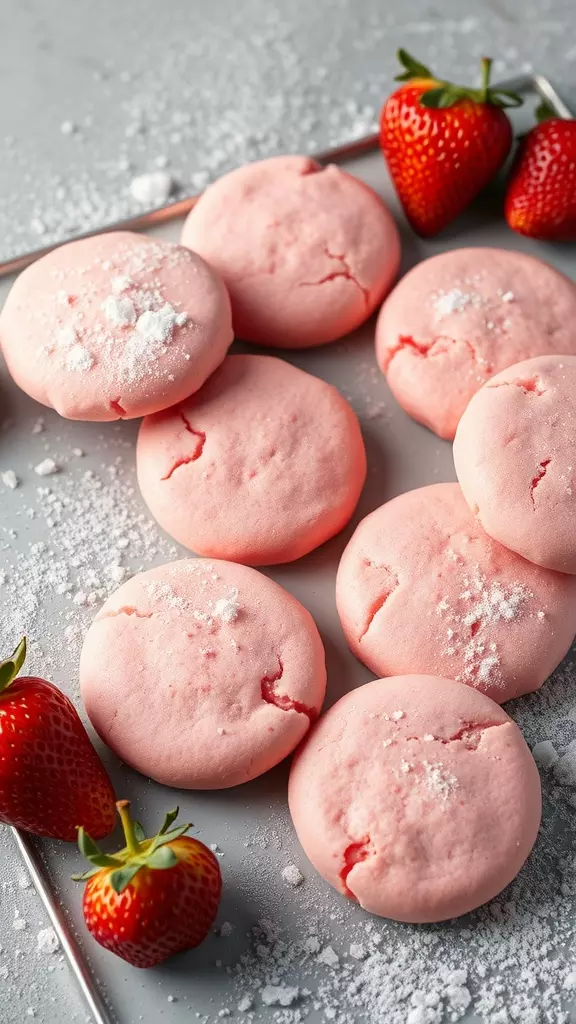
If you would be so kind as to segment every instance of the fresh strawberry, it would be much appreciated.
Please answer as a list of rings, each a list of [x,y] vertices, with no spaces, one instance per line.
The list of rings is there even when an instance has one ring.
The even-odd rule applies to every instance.
[[[406,215],[415,231],[422,236],[433,236],[449,224],[493,178],[506,159],[512,143],[512,129],[503,107],[520,105],[521,99],[514,93],[489,87],[491,59],[482,58],[482,83],[480,89],[464,88],[435,78],[429,69],[415,60],[404,50],[398,50],[398,57],[405,70],[396,80],[406,82],[389,97],[382,109],[380,123],[380,144]]]
[[[72,703],[58,688],[43,679],[34,677],[17,677],[26,657],[26,642],[24,638],[10,659],[0,662],[0,821],[43,836],[70,841],[76,840],[78,825],[83,824],[99,837],[107,835],[114,827],[114,791],[105,770]]]
[[[153,839],[146,839],[141,826],[131,819],[128,800],[117,802],[126,842],[125,847],[113,856],[103,853],[82,828],[78,837],[80,850],[95,867],[75,880],[87,880],[83,901],[84,917],[89,931],[101,945],[136,967],[152,967],[176,953],[199,945],[206,936],[216,916],[221,894],[221,874],[217,858],[203,843],[184,835],[190,824],[170,829],[178,813],[178,808],[168,814],[161,829]]]
[[[576,121],[558,118],[544,102],[537,110],[538,124],[521,140],[512,170],[505,201],[505,216],[510,227],[518,233],[542,240],[576,241]]]

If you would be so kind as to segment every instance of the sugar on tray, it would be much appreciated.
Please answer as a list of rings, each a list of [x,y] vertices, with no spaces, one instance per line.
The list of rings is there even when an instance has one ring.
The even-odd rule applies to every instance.
[[[296,887],[302,884],[304,880],[304,876],[295,864],[289,864],[281,872],[283,880],[293,887]]]
[[[0,473],[0,478],[3,484],[10,489],[13,490],[17,488],[20,482],[18,477],[14,470],[9,469]]]
[[[47,457],[34,467],[34,472],[40,476],[50,476],[58,473],[60,468],[53,458]]]
[[[139,204],[152,208],[161,206],[166,203],[174,189],[175,183],[170,173],[165,170],[157,170],[134,177],[130,183],[130,194]]]

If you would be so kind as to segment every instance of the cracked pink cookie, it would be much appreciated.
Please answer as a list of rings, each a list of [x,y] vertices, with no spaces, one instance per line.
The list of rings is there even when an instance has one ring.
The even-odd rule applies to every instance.
[[[366,477],[366,457],[360,428],[353,410],[334,387],[280,359],[261,355],[229,355],[201,390],[181,404],[143,421],[137,443],[138,482],[148,507],[162,527],[178,541],[198,553],[256,565],[286,562],[301,557],[340,531],[351,518]]]
[[[13,285],[0,316],[0,342],[11,376],[27,394],[69,419],[102,421],[138,417],[164,409],[197,390],[223,359],[233,339],[229,298],[219,277],[203,259],[182,246],[127,232],[113,232],[63,245],[25,269]]]
[[[377,360],[397,401],[410,415],[442,437],[452,440],[459,420],[472,396],[490,377],[514,363],[541,354],[576,354],[576,285],[556,269],[534,257],[514,251],[472,247],[443,253],[421,262],[402,279],[383,305],[377,322],[376,345]]]
[[[399,235],[394,220],[380,197],[367,185],[333,164],[324,168],[307,156],[289,156],[267,159],[235,170],[208,187],[188,216],[182,234],[182,243],[200,254],[220,272],[230,293],[235,333],[245,340],[280,348],[303,348],[331,342],[360,326],[376,309],[397,275],[400,255]]]
[[[459,916],[491,900],[514,879],[528,856],[537,836],[541,814],[541,794],[538,770],[517,725],[486,696],[448,680],[429,676],[408,675],[369,683],[348,693],[321,718],[295,757],[289,780],[289,807],[298,837],[313,866],[331,885],[373,914],[411,923],[437,922]]]
[[[318,715],[324,697],[326,680],[323,645],[312,617],[287,591],[254,569],[222,561],[191,559],[165,564],[131,578],[106,601],[89,630],[82,651],[80,667],[81,692],[87,714],[102,740],[125,762],[155,781],[178,788],[220,789],[246,782],[275,766],[295,748]]]
[[[472,399],[459,424],[454,444],[454,462],[464,496],[488,535],[525,558],[549,569],[576,574],[576,356],[541,356],[515,365],[492,378]]]
[[[353,653],[377,675],[391,676],[415,672],[442,675],[474,687],[500,703],[538,689],[567,653],[576,631],[576,578],[536,566],[489,538],[471,512],[457,484],[445,483],[420,488],[396,497],[366,517],[357,528],[343,554],[337,574],[336,593],[338,611],[346,638]]]

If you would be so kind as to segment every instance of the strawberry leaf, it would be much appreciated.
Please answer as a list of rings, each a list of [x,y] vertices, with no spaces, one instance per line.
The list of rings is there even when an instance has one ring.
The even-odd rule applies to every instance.
[[[0,662],[0,693],[10,685],[16,677],[21,669],[26,657],[26,639],[24,636],[10,658]]]
[[[176,807],[175,809],[167,813],[163,825],[159,831],[158,835],[164,835],[170,827],[175,820],[178,815],[179,811],[179,807]]]
[[[119,895],[123,892],[143,865],[140,863],[133,863],[121,867],[111,873],[110,878],[110,883],[115,892]]]
[[[146,835],[143,827],[141,823],[135,820],[134,820],[133,824],[134,834],[136,838],[139,843],[146,841]]]
[[[396,81],[407,81],[413,78],[432,78],[433,76],[430,70],[424,65],[411,56],[405,49],[401,48],[397,51],[397,58],[405,70],[400,74],[394,77]]]
[[[176,855],[167,845],[154,850],[148,857],[146,862],[147,866],[153,869],[167,869],[175,866],[178,862]]]
[[[92,877],[100,872],[101,868],[96,866],[95,868],[88,870],[85,872],[80,874],[76,874],[71,876],[72,880],[77,881],[87,881]]]
[[[152,852],[166,844],[180,837],[185,834],[191,826],[190,824],[186,824],[161,835],[156,836],[152,848]]]
[[[81,826],[78,830],[78,845],[80,851],[86,859],[99,868],[104,867],[117,867],[121,862],[116,858],[105,854],[85,831]]]
[[[425,92],[420,98],[420,103],[427,108],[432,109],[444,109],[452,106],[462,98],[462,94],[454,88],[444,86]]]
[[[554,118],[558,116],[556,112],[546,100],[542,100],[535,111],[535,116],[538,124],[551,118]]]

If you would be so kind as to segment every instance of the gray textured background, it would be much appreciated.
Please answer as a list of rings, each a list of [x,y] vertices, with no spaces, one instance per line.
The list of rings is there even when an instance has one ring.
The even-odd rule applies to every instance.
[[[451,0],[433,5],[420,0],[201,0],[38,0],[0,0],[0,145],[0,258],[5,258],[57,238],[109,222],[139,209],[128,190],[133,175],[162,166],[173,175],[176,191],[190,193],[229,166],[273,152],[322,148],[371,131],[395,69],[394,50],[402,44],[447,76],[469,77],[482,53],[493,55],[499,77],[533,68],[551,77],[566,100],[576,107],[576,44],[573,0],[478,0],[473,5]],[[34,1019],[56,1024],[66,1019],[83,1023],[87,1017],[63,962],[39,957],[35,952],[36,932],[46,923],[34,892],[17,884],[22,874],[7,834],[0,830],[0,1023],[15,1024]],[[12,929],[15,906],[28,923],[23,932]],[[7,988],[1,966],[7,966],[12,984]]]

